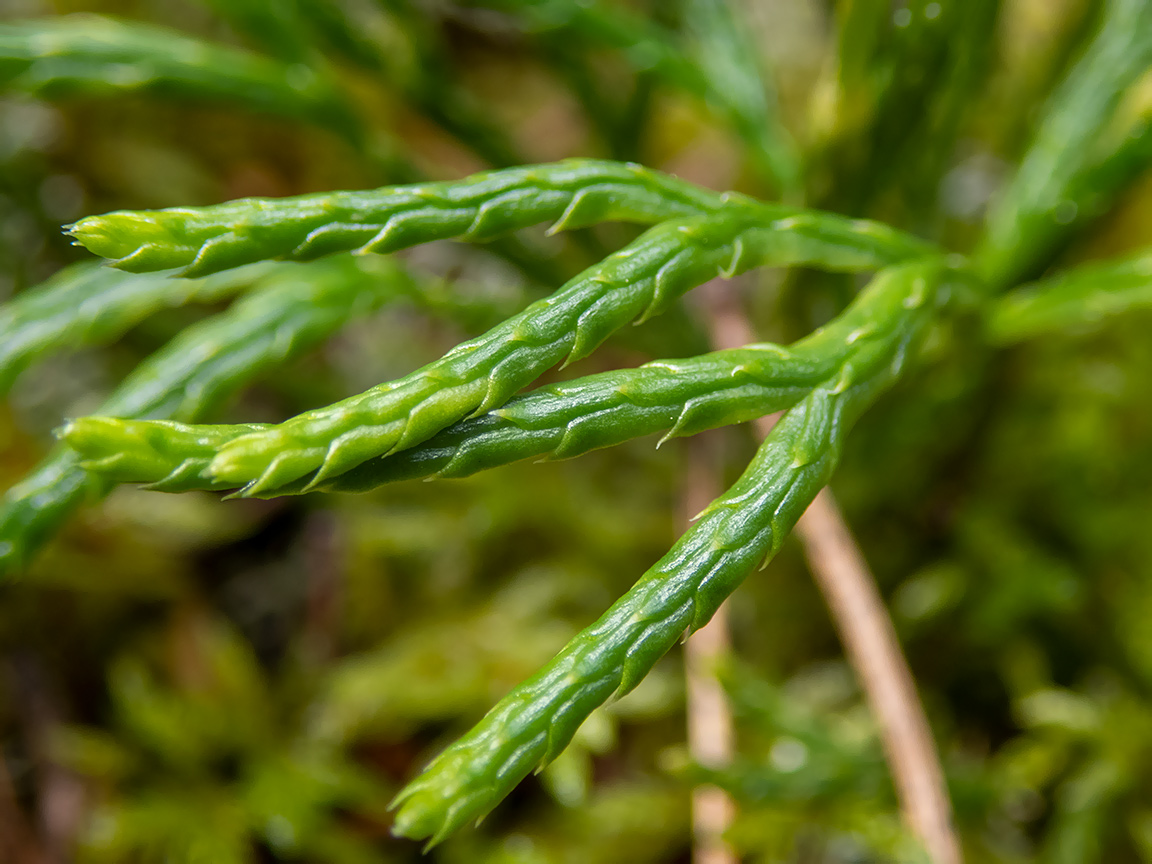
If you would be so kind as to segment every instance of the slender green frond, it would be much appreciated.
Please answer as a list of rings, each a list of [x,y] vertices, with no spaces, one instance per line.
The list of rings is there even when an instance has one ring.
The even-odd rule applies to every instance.
[[[523,16],[529,30],[540,32],[562,33],[587,45],[613,48],[622,51],[635,69],[650,69],[667,82],[704,96],[707,92],[707,79],[676,43],[674,34],[618,5],[599,2],[575,2],[571,0],[502,0],[494,5],[509,12]]]
[[[777,185],[786,201],[801,198],[802,182],[799,156],[789,134],[782,125],[775,102],[775,93],[761,67],[760,55],[747,21],[737,19],[738,11],[730,0],[688,0],[684,4],[685,22],[691,38],[692,58],[707,80],[711,98],[728,116],[735,129],[748,144],[758,168],[768,181]]]
[[[325,125],[355,140],[359,134],[357,123],[337,92],[304,64],[285,64],[235,48],[203,42],[171,30],[87,14],[77,14],[56,18],[0,25],[0,89],[15,90],[50,99],[89,97],[143,93],[159,97],[231,102],[253,110]]]
[[[405,34],[392,26],[381,3],[361,3],[356,0],[293,0],[293,15],[307,27],[309,43],[320,45],[334,62],[359,66],[377,73],[387,73],[394,54],[396,41],[404,38]],[[220,9],[225,8],[228,0],[208,0]],[[260,0],[250,0],[258,5]]]
[[[286,3],[263,0],[207,0],[207,4],[247,38],[288,63],[303,63],[315,69],[326,65],[325,53],[335,61],[351,61],[372,71],[400,94],[410,104],[494,167],[524,163],[502,130],[495,126],[482,107],[467,100],[466,91],[450,79],[451,53],[445,49],[425,14],[409,8],[407,4],[342,2],[338,0],[292,0]]]
[[[200,280],[175,279],[167,272],[133,276],[94,263],[85,262],[65,268],[43,283],[23,291],[10,302],[0,307],[0,392],[6,391],[17,374],[32,361],[54,350],[110,343],[131,327],[161,308],[195,302],[215,302],[243,289],[267,271],[269,265],[259,264]]]
[[[668,437],[694,434],[707,428],[741,422],[793,405],[828,375],[836,357],[807,357],[767,344],[675,361],[658,361],[639,368],[609,372],[543,388],[508,402],[504,407],[454,424],[425,442],[389,456],[376,457],[317,486],[320,491],[365,491],[387,482],[418,477],[460,477],[518,460],[536,457],[567,458],[648,434],[667,431]],[[64,430],[65,441],[82,455],[85,467],[120,481],[149,483],[150,488],[176,492],[199,488],[228,488],[208,475],[207,468],[217,449],[233,437],[268,428],[195,426],[161,421],[135,421],[89,416],[72,422]],[[306,480],[276,488],[276,495],[304,490]]]
[[[160,351],[140,365],[108,401],[109,413],[142,416],[145,412],[185,420],[216,406],[225,393],[232,392],[255,374],[322,340],[352,318],[359,317],[415,289],[406,271],[388,259],[357,260],[345,257],[309,266],[281,264],[257,285],[257,291],[230,309],[185,330]]]
[[[76,455],[64,447],[57,447],[26,477],[7,491],[0,500],[0,577],[12,576],[25,569],[38,549],[54,534],[68,514],[86,501],[100,498],[110,487],[107,481],[89,474],[79,467]]]
[[[270,367],[328,336],[346,321],[409,289],[406,275],[385,260],[358,262],[343,259],[310,266],[280,265],[262,280],[262,289],[230,309],[188,329],[138,367],[100,408],[103,413],[115,416],[196,419],[216,405],[225,396]],[[80,469],[76,453],[60,446],[23,482],[11,488],[0,500],[0,574],[16,572],[27,564],[34,552],[82,501],[99,497],[109,489],[107,482]]]
[[[485,240],[543,222],[553,222],[553,230],[581,227],[604,221],[652,222],[718,210],[724,203],[721,196],[639,166],[592,160],[571,160],[560,163],[487,172],[462,180],[357,192],[338,192],[279,199],[244,199],[202,208],[177,208],[155,211],[123,211],[85,218],[67,228],[77,243],[132,273],[183,266],[183,276],[202,275],[264,259],[308,260],[339,251],[388,252],[439,239]]]
[[[410,0],[386,0],[378,5],[386,9],[397,34],[401,34],[407,50],[400,53],[385,45],[377,48],[381,69],[410,103],[455,138],[493,166],[504,167],[525,162],[511,138],[455,79],[453,51],[438,28],[431,23],[421,5]],[[359,23],[367,24],[364,6],[345,2],[338,5],[347,30],[354,30]],[[321,5],[312,0],[305,8],[316,9]],[[401,54],[405,59],[397,63],[395,54]]]
[[[892,27],[892,4],[887,0],[843,0],[835,6],[838,38],[837,71],[840,84],[848,95],[858,98],[868,98],[871,83],[870,78],[876,74],[880,65],[877,61],[884,34]],[[870,104],[858,105],[858,110],[868,111]]]
[[[778,423],[738,482],[704,511],[682,538],[601,619],[580,633],[541,672],[506,695],[474,729],[434,759],[423,774],[398,794],[393,804],[400,806],[393,829],[401,835],[438,842],[467,822],[488,813],[526,774],[556,758],[595,707],[634,688],[663,654],[686,632],[702,627],[758,561],[774,554],[806,507],[831,476],[848,428],[862,410],[903,371],[913,343],[924,333],[947,296],[940,260],[908,264],[881,272],[870,289],[885,298],[883,325],[855,340],[852,356]]]
[[[992,341],[1002,344],[1017,342],[1036,336],[1069,329],[1090,327],[1111,316],[1122,314],[1132,309],[1152,307],[1152,250],[1121,261],[1081,267],[1013,291],[999,300],[988,312],[986,331]]]
[[[1152,162],[1152,134],[1149,130],[1149,117],[1138,118],[1124,128],[1113,129],[1117,107],[1131,86],[1152,68],[1152,0],[1108,0],[1100,30],[1084,54],[1053,93],[1032,144],[1013,179],[989,214],[983,245],[976,259],[984,276],[993,286],[1003,288],[1042,269],[1076,225],[1103,212],[1129,181]]]

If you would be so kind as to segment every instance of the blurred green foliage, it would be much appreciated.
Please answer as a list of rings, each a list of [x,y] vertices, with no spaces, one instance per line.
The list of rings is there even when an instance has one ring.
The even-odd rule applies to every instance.
[[[584,155],[632,158],[700,183],[886,221],[975,258],[999,286],[1044,277],[981,321],[974,316],[937,328],[919,368],[857,424],[833,485],[887,596],[940,745],[969,862],[1152,862],[1152,427],[1149,289],[1152,5],[1144,0],[653,2],[342,0],[106,0],[11,0],[0,33],[0,297],[20,295],[81,258],[58,227],[87,213],[458,177],[483,167]],[[418,848],[390,838],[385,802],[426,761],[593,618],[671,543],[684,452],[639,441],[563,463],[517,464],[462,480],[405,483],[367,494],[221,503],[209,495],[164,496],[125,486],[76,514],[0,601],[0,860],[124,862],[417,861]],[[729,789],[741,805],[731,838],[747,861],[841,862],[918,860],[900,823],[876,734],[797,549],[790,545],[740,591],[732,612],[737,661],[723,676],[738,716],[739,759],[720,772],[692,765],[684,749],[679,657],[673,653],[634,694],[594,714],[567,752],[484,821],[429,853],[441,862],[674,862],[687,860],[689,790],[704,779]],[[535,230],[479,249],[439,243],[404,254],[404,264],[431,284],[420,302],[365,308],[334,337],[305,349],[203,409],[212,421],[275,420],[405,373],[511,313],[635,235],[616,224],[550,238]],[[0,412],[0,484],[14,486],[48,451],[60,418],[93,411],[133,369],[188,326],[215,327],[232,287],[179,300],[151,295],[91,330],[60,330],[53,352],[30,363],[0,317],[0,357],[15,356],[9,400]],[[736,284],[764,337],[793,338],[832,318],[859,287],[850,275],[759,273]],[[564,377],[702,350],[691,298],[671,314],[619,336]],[[733,471],[752,451],[749,438],[723,432]]]

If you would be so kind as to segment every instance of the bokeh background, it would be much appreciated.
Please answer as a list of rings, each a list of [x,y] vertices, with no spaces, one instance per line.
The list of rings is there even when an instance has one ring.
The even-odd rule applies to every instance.
[[[459,177],[484,168],[586,155],[636,160],[699,183],[883,220],[966,254],[979,242],[986,211],[1026,150],[1052,92],[1112,8],[1139,2],[1076,0],[732,0],[738,40],[732,42],[696,2],[371,0],[3,0],[0,12],[0,299],[15,295],[83,257],[59,227],[86,214]],[[25,570],[0,586],[0,860],[14,864],[61,862],[397,862],[421,860],[418,846],[389,836],[388,798],[429,758],[612,602],[677,536],[687,448],[641,440],[571,462],[514,465],[463,480],[401,483],[369,494],[226,502],[211,494],[162,495],[126,486],[78,511]],[[886,597],[937,737],[968,862],[1152,862],[1152,314],[1138,311],[1004,349],[989,345],[973,320],[939,328],[916,371],[859,421],[833,486]],[[730,839],[747,862],[914,862],[870,716],[795,542],[741,588],[732,607],[734,656],[721,673],[737,718],[738,754],[729,770],[704,771],[685,749],[683,668],[675,651],[633,695],[596,713],[558,762],[525,783],[481,825],[447,841],[426,859],[448,863],[687,862],[690,789],[705,778],[730,790],[740,808]],[[403,255],[431,292],[360,316],[332,338],[258,377],[211,412],[211,421],[274,421],[405,373],[495,323],[633,237],[636,230],[614,225],[560,237],[533,230],[498,250],[438,242]],[[124,57],[84,84],[44,85],[20,65],[38,25],[92,12],[267,57],[286,92],[148,85],[147,58]],[[0,411],[0,489],[16,483],[46,454],[62,418],[91,412],[141,360],[224,303],[191,303],[147,317],[111,346],[55,352],[20,373]],[[853,277],[800,272],[763,272],[730,283],[763,338],[791,341],[832,317],[860,285]],[[1135,171],[1110,205],[1022,263],[1017,279],[1138,249],[1152,238],[1152,181]],[[699,300],[690,298],[667,315],[612,339],[597,355],[548,380],[706,350]],[[748,429],[712,433],[732,479],[755,447]],[[1124,99],[1131,120],[1152,112],[1152,79],[1145,68]],[[699,85],[700,70],[730,84],[723,99]],[[65,19],[101,34],[107,20]],[[764,74],[753,83],[741,44]]]

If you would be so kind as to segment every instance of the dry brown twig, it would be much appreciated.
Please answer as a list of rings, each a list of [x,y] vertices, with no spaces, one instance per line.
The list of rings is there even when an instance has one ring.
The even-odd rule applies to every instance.
[[[923,844],[935,864],[961,864],[961,848],[951,823],[951,805],[935,744],[909,668],[871,572],[845,522],[830,491],[822,490],[796,525],[811,570],[825,598],[849,659],[859,676],[876,719],[905,821],[912,832]]]
[[[3,755],[0,753],[0,860],[14,864],[50,864],[50,860],[46,851],[33,831],[20,807],[13,782]]]

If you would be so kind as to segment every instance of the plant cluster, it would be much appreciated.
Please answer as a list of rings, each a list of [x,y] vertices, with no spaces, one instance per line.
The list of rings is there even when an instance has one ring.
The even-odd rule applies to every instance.
[[[1138,685],[1075,693],[1044,680],[1042,639],[1012,641],[1012,629],[1038,609],[1067,609],[1074,576],[1007,513],[1037,494],[1021,478],[1036,476],[1038,413],[974,422],[1009,346],[1079,327],[1121,326],[1152,299],[1152,255],[1139,247],[1148,222],[1121,211],[1152,160],[1152,1],[1071,5],[1049,50],[1012,63],[995,55],[990,37],[1025,19],[1018,2],[906,3],[848,0],[834,4],[834,72],[825,73],[826,107],[802,132],[769,81],[739,3],[687,0],[650,12],[606,2],[482,3],[206,1],[201,28],[227,26],[263,53],[123,19],[68,14],[0,26],[0,86],[40,101],[193,100],[309,125],[388,183],[379,188],[107,212],[69,223],[67,237],[111,266],[78,260],[0,305],[0,388],[16,388],[34,364],[61,350],[163,342],[104,397],[56,428],[59,441],[0,501],[0,570],[22,574],[75,511],[127,483],[165,492],[224,491],[241,500],[370,491],[402,480],[465,477],[531,459],[566,459],[647,436],[666,441],[785,412],[735,481],[594,623],[572,633],[608,594],[620,584],[573,579],[612,551],[605,525],[581,528],[597,551],[532,590],[530,573],[470,610],[445,608],[394,641],[339,663],[316,647],[333,625],[322,608],[297,640],[295,672],[262,665],[233,630],[186,599],[170,631],[196,660],[169,692],[146,662],[128,652],[109,664],[110,713],[123,736],[70,727],[53,739],[53,758],[120,790],[85,842],[94,860],[248,860],[254,842],[279,855],[331,861],[374,860],[371,833],[348,825],[339,810],[379,827],[385,786],[354,754],[362,729],[411,737],[420,725],[490,710],[394,796],[393,832],[437,844],[490,811],[535,770],[564,804],[586,800],[595,759],[633,692],[684,634],[703,626],[751,572],[782,550],[791,529],[843,460],[847,501],[911,513],[931,503],[963,511],[947,527],[949,554],[929,566],[927,544],[878,563],[913,573],[892,599],[912,638],[918,621],[959,613],[971,562],[1016,573],[969,610],[965,638],[1007,648],[998,660],[1017,693],[1017,730],[951,773],[957,811],[974,860],[1107,860],[1105,849],[1152,851],[1152,816],[1132,767],[1146,759],[1148,641],[1134,634]],[[825,847],[822,860],[853,860],[857,847],[911,861],[918,854],[895,824],[871,733],[852,721],[846,697],[801,696],[737,666],[727,674],[734,702],[770,757],[718,769],[671,767],[680,784],[710,780],[784,820],[778,831],[737,826],[738,843],[753,855],[804,857],[806,824],[849,839]],[[566,87],[605,156],[530,164],[461,81],[452,54],[485,41],[514,44]],[[319,408],[346,382],[276,383],[284,413],[229,398],[332,338],[402,306],[452,320],[470,336],[414,370]],[[745,192],[719,192],[646,167],[659,97],[688,104],[731,131]],[[707,281],[773,271],[777,341],[708,352],[685,295]],[[414,116],[491,168],[460,179],[427,181],[419,150],[371,110],[386,95],[396,127]],[[345,502],[342,517],[411,545],[429,574],[445,563],[428,552],[461,526],[403,527],[403,514]],[[469,298],[452,277],[487,267],[538,299]],[[564,519],[616,521],[627,539],[638,511],[573,492]],[[949,499],[929,481],[933,467],[963,459],[1010,490],[972,480]],[[982,134],[1013,160],[989,203],[979,157],[962,154]],[[567,860],[543,835],[484,850],[485,860]],[[1049,526],[1105,524],[1079,510],[1083,488],[1059,488]],[[1072,356],[1027,365],[1041,395],[1079,362]],[[1058,784],[1045,829],[1029,826],[1033,797]],[[428,259],[466,255],[443,241],[481,244],[485,252],[440,272]],[[184,823],[195,796],[212,803],[206,832]],[[515,547],[514,520],[469,531]],[[1026,105],[1036,120],[988,126],[988,115]],[[394,494],[430,497],[418,512],[454,512],[450,502],[424,490]],[[163,775],[196,777],[189,798],[164,789]],[[1094,428],[1052,440],[1110,440],[1103,413]],[[496,701],[490,681],[511,685],[551,652],[554,657]],[[1119,219],[1134,237],[1108,245],[1097,238]],[[605,65],[629,81],[624,97],[598,76]],[[348,538],[305,562],[351,554]],[[287,512],[321,514],[325,505],[278,503]],[[1146,365],[1141,339],[1118,341]],[[645,846],[635,821],[617,833]],[[672,815],[677,798],[653,796]]]

